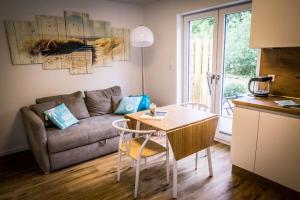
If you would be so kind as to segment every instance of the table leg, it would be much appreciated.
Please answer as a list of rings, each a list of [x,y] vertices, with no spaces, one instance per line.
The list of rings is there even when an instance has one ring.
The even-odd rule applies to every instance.
[[[177,162],[175,158],[173,160],[173,198],[177,198]]]
[[[167,135],[166,136],[166,150],[167,148],[166,155],[166,170],[167,180],[167,184],[169,184],[169,174],[170,170],[169,161],[169,143]]]
[[[211,178],[213,175],[212,163],[211,156],[210,147],[209,147],[206,149],[207,153],[208,162],[209,170],[209,174]]]
[[[136,124],[136,130],[140,130],[140,121],[137,121]],[[135,136],[135,138],[139,137],[139,134],[136,133]]]

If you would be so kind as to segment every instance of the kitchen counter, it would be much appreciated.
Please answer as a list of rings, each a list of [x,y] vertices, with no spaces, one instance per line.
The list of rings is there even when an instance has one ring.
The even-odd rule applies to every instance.
[[[285,108],[280,106],[273,101],[282,100],[293,100],[297,103],[300,103],[300,100],[298,99],[291,99],[283,97],[277,96],[271,96],[267,98],[248,96],[247,97],[237,98],[239,99],[234,99],[233,102],[236,106],[241,106],[252,107],[262,109],[289,114],[300,116],[300,109],[298,108]]]

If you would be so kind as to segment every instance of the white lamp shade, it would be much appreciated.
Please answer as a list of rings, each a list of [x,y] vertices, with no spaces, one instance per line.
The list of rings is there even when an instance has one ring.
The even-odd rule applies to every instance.
[[[131,45],[135,47],[148,47],[152,45],[154,41],[154,37],[152,32],[148,27],[144,26],[139,26],[137,27],[131,31],[130,35]]]

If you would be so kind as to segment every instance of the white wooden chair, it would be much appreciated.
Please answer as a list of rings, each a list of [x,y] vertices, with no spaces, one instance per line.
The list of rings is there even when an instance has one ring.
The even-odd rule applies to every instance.
[[[166,153],[166,166],[167,184],[169,184],[169,149],[149,139],[157,130],[133,130],[127,128],[127,122],[131,121],[128,119],[120,119],[122,120],[117,120],[112,123],[112,126],[118,130],[120,134],[118,153],[118,162],[117,181],[120,182],[120,175],[121,161],[122,153],[124,153],[130,157],[135,161],[136,165],[135,187],[134,194],[134,198],[137,198],[139,182],[140,168],[141,159],[145,159],[146,164],[146,158],[162,153]],[[140,136],[139,138],[126,139],[125,133],[134,133]]]
[[[197,109],[205,112],[208,111],[208,106],[204,105],[206,104],[197,103],[193,103],[187,102],[189,103],[182,103],[181,106],[193,108],[191,109]],[[201,157],[207,157],[208,155],[209,168],[211,176],[212,176],[212,166],[211,159],[210,150],[208,147],[206,150],[206,154],[204,153],[205,154]],[[198,156],[199,158],[198,151],[195,156],[195,170],[197,170],[198,162]]]

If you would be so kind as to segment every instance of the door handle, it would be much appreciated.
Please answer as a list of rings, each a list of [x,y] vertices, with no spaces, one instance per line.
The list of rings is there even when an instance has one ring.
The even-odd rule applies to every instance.
[[[212,74],[208,72],[206,72],[207,83],[208,85],[209,92],[210,96],[212,93],[212,89],[213,79],[215,79],[215,74]]]
[[[219,79],[220,81],[220,75],[216,75],[215,79],[215,83],[216,85]]]

